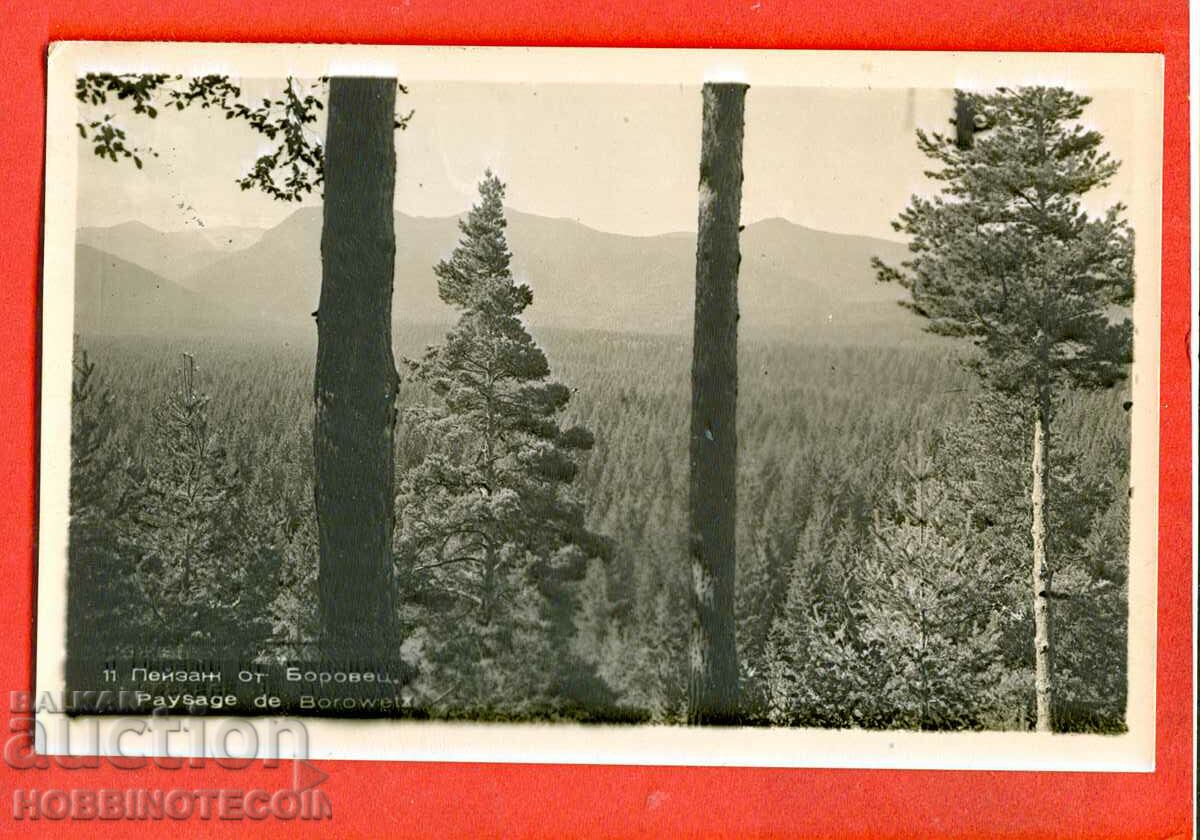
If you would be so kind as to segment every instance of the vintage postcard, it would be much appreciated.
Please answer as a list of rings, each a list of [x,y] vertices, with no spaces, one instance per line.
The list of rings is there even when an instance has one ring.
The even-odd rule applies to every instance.
[[[238,728],[257,744],[280,719],[302,722],[311,756],[387,759],[1149,771],[1153,769],[1162,115],[1162,59],[1150,55],[725,51],[60,43],[49,51],[36,695],[40,747],[51,752],[168,751],[144,723]]]

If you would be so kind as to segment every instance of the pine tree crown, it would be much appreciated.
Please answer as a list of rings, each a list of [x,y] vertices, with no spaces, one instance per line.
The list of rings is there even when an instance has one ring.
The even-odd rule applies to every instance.
[[[435,266],[440,298],[448,304],[463,310],[486,308],[498,315],[518,315],[532,303],[532,292],[526,284],[514,284],[510,266],[512,255],[508,247],[505,231],[507,226],[504,210],[505,186],[489,168],[479,184],[480,199],[459,223],[462,236],[452,255]]]
[[[1088,387],[1104,387],[1124,378],[1131,351],[1132,324],[1120,311],[1133,300],[1133,237],[1120,203],[1095,216],[1083,210],[1081,197],[1109,183],[1120,166],[1102,146],[1104,136],[1080,122],[1090,98],[1059,88],[1036,86],[966,94],[989,128],[965,148],[950,134],[917,130],[917,147],[940,167],[925,173],[941,187],[934,197],[913,196],[892,227],[909,236],[911,257],[896,267],[873,260],[879,280],[898,282],[911,291],[910,309],[930,320],[926,328],[937,334],[971,337],[981,351],[974,363],[979,374],[1003,390],[1018,391],[1063,382]]]

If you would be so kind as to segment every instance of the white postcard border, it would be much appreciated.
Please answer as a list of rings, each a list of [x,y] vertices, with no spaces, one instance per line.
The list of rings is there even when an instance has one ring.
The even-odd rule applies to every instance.
[[[75,219],[78,145],[74,80],[85,72],[223,73],[239,77],[385,75],[407,80],[653,84],[698,84],[710,80],[741,80],[753,85],[901,88],[938,88],[1057,83],[1081,91],[1109,88],[1135,91],[1138,171],[1152,173],[1137,180],[1126,204],[1137,236],[1131,478],[1128,732],[1120,735],[1046,734],[1027,732],[926,733],[889,731],[539,724],[458,724],[406,721],[303,718],[309,734],[309,757],[339,759],[675,765],[1150,772],[1154,769],[1156,608],[1163,99],[1163,57],[1131,54],[765,51],[59,42],[50,47],[48,80],[42,346],[41,443],[35,698],[60,698],[64,688],[66,581]],[[129,718],[68,717],[43,708],[36,714],[38,752],[55,755],[110,753],[115,733],[126,755],[160,754],[150,733],[119,729]],[[247,717],[264,744],[269,737],[269,720]],[[205,718],[210,735],[221,730],[222,718]],[[174,754],[199,754],[195,744]]]

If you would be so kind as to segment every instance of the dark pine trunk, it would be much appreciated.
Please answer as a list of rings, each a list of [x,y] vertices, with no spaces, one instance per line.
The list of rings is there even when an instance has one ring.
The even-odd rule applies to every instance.
[[[737,280],[740,263],[739,236],[745,84],[704,84],[693,351],[690,444],[689,525],[692,613],[689,659],[688,719],[690,723],[734,723],[738,714],[738,678],[734,607],[737,437],[736,428],[737,372]]]
[[[341,664],[381,665],[395,653],[392,539],[394,520],[393,442],[398,380],[392,351],[391,318],[395,249],[393,207],[395,176],[394,115],[396,80],[383,78],[334,78],[330,81],[325,166],[324,220],[321,240],[322,282],[318,314],[318,349],[315,380],[315,499],[319,538],[319,591],[322,655]]]

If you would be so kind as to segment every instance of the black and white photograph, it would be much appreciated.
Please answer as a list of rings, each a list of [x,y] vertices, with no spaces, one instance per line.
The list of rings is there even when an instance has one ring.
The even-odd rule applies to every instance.
[[[976,733],[1051,756],[1080,736],[1096,756],[1153,743],[1153,694],[1161,64],[1147,56],[818,54],[659,51],[62,44],[52,51],[48,145],[38,686],[66,690],[66,717],[113,714],[291,715],[360,723],[362,732],[486,731],[519,758],[522,727],[587,740],[663,732],[772,740],[818,729],[828,738]]]

